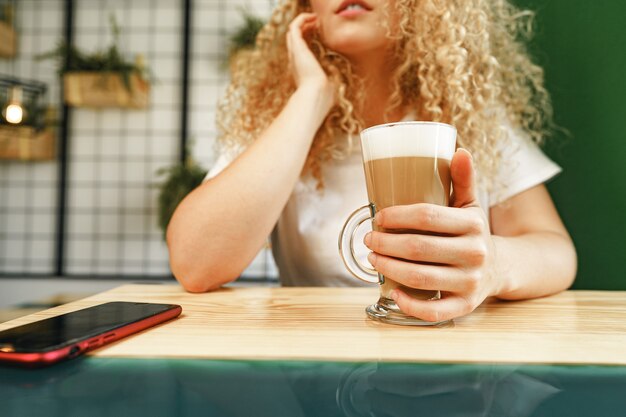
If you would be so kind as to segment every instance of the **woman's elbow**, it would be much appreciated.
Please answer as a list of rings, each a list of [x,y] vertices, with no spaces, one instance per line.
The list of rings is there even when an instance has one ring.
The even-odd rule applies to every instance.
[[[555,283],[553,291],[555,293],[570,289],[574,283],[577,275],[578,265],[578,258],[576,248],[572,239],[567,233],[557,233],[558,239],[553,240],[553,246],[556,250],[552,254],[551,258],[553,259],[552,265],[550,270],[554,278],[559,277],[553,282]]]
[[[206,282],[195,280],[183,279],[177,278],[184,290],[190,293],[198,293],[196,294],[208,292],[217,289],[220,287],[219,285],[214,287],[210,286]]]
[[[170,225],[167,230],[166,237],[169,254],[170,268],[174,276],[186,291],[193,293],[201,293],[214,290],[238,278],[241,272],[237,268],[237,262],[230,262],[215,254],[211,255],[211,251],[203,251],[189,244],[188,236],[180,230]]]
[[[567,274],[566,277],[566,288],[564,289],[569,289],[574,283],[577,275],[578,269],[578,257],[576,249],[572,240],[570,238],[569,240],[568,255],[567,260],[568,258],[568,267],[566,267]]]
[[[170,248],[170,267],[174,276],[186,291],[193,293],[203,293],[215,290],[228,283],[235,280],[239,275],[227,270],[209,261],[204,265],[199,265],[198,259],[192,259],[178,253]]]
[[[219,271],[205,272],[197,268],[187,268],[179,266],[174,262],[170,262],[171,269],[174,276],[186,291],[192,293],[202,293],[215,290],[237,278],[236,276],[234,277],[227,276]]]

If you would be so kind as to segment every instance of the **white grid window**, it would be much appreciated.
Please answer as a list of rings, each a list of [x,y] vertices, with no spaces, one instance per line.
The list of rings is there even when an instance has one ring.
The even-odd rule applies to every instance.
[[[73,108],[70,116],[64,270],[67,275],[82,276],[166,277],[170,275],[167,250],[157,223],[157,183],[156,170],[177,163],[180,154],[182,105],[183,0],[96,0],[90,1],[74,1],[74,39],[76,47],[87,52],[108,47],[112,41],[109,18],[113,13],[121,30],[120,49],[125,57],[143,54],[156,79],[151,88],[150,106],[143,110],[104,109],[96,110]],[[0,275],[54,274],[55,268],[58,180],[58,161],[30,163],[0,161]],[[275,2],[267,0],[193,0],[192,5],[188,127],[192,155],[207,170],[217,158],[214,153],[216,103],[227,85],[228,77],[223,64],[228,46],[228,38],[243,22],[242,9],[267,18]],[[0,59],[0,73],[43,81],[48,85],[48,103],[60,104],[60,85],[54,61],[35,61],[34,57],[55,47],[64,35],[64,0],[15,0],[20,53],[15,60]],[[261,252],[244,275],[251,277],[277,277],[277,271],[268,249]]]

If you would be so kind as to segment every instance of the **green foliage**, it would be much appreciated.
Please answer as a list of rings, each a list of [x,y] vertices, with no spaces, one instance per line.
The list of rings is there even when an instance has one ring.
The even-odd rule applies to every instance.
[[[159,211],[158,214],[158,224],[162,231],[164,237],[170,220],[176,208],[186,195],[202,183],[202,181],[208,172],[195,163],[189,160],[189,162],[162,169],[157,172],[157,175],[166,177],[164,182],[159,185],[160,192],[158,198]]]
[[[118,47],[120,30],[113,16],[111,16],[110,21],[112,30],[114,37],[113,43],[106,49],[88,54],[81,51],[73,45],[68,45],[64,42],[59,43],[54,50],[41,54],[36,57],[38,60],[51,59],[56,59],[58,63],[58,72],[61,75],[67,72],[77,71],[98,72],[113,72],[120,73],[123,79],[125,85],[130,91],[130,77],[134,71],[139,76],[148,80],[152,78],[147,69],[140,64],[126,61],[120,52]],[[68,58],[66,63],[66,55]]]
[[[230,55],[231,55],[242,49],[250,49],[254,48],[257,36],[259,32],[265,24],[265,20],[253,15],[246,11],[242,11],[244,23],[230,38]]]

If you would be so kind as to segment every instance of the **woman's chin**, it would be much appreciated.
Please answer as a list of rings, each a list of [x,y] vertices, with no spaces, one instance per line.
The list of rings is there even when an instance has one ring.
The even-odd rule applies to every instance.
[[[375,53],[377,51],[385,50],[386,47],[386,43],[377,42],[373,42],[372,39],[366,39],[354,37],[349,38],[337,39],[330,39],[324,42],[325,46],[334,51],[349,58],[354,58],[363,57],[369,54]]]

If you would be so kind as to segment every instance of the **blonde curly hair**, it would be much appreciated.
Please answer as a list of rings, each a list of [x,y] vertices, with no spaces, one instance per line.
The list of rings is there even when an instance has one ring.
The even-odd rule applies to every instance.
[[[531,34],[534,14],[530,11],[518,9],[506,0],[396,0],[388,3],[387,13],[400,17],[394,28],[387,28],[388,35],[395,40],[394,56],[397,61],[395,72],[389,77],[393,90],[387,114],[399,109],[406,113],[414,113],[418,120],[430,120],[448,123],[457,127],[457,145],[472,151],[484,187],[492,188],[499,163],[503,141],[507,139],[505,124],[522,129],[536,142],[540,143],[552,127],[552,109],[549,95],[544,86],[544,71],[531,61],[525,45]],[[285,37],[290,21],[301,12],[311,11],[307,0],[284,0],[274,11],[269,21],[258,35],[255,49],[243,59],[237,60],[231,70],[231,82],[218,107],[219,144],[224,149],[239,149],[257,138],[276,117],[297,87],[291,77],[282,77],[288,57]],[[309,45],[328,75],[337,85],[337,101],[316,134],[303,170],[318,180],[318,186],[323,187],[322,167],[325,162],[343,158],[350,153],[355,135],[364,127],[358,111],[362,102],[363,81],[354,75],[349,60],[324,46],[316,34],[306,38]]]

